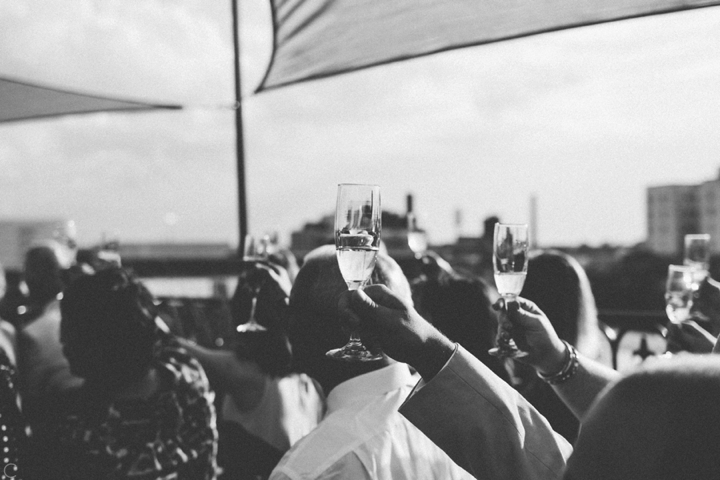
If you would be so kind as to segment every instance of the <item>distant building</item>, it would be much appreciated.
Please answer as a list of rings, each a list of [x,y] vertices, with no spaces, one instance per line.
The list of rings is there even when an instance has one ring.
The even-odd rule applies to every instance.
[[[317,222],[313,223],[306,223],[301,230],[297,231],[291,233],[291,242],[290,249],[299,261],[308,253],[312,250],[322,245],[334,243],[334,215],[326,215]]]
[[[238,254],[236,250],[226,243],[127,243],[121,242],[119,245],[119,253],[122,259],[127,260],[142,260],[146,259],[161,260],[212,259],[220,260],[229,258]]]
[[[700,228],[698,233],[706,233],[710,234],[711,238],[710,244],[711,252],[720,253],[720,178],[705,182],[698,187],[698,210],[700,222]]]
[[[657,253],[674,255],[683,252],[684,235],[692,233],[707,233],[711,235],[711,248],[715,253],[720,252],[720,177],[716,179],[707,181],[697,185],[672,185],[649,187],[647,191],[647,220],[648,234],[647,245],[649,249]]]
[[[299,261],[313,249],[326,244],[334,244],[334,215],[328,215],[321,218],[318,222],[305,224],[302,229],[291,233],[291,251]],[[390,256],[399,262],[414,255],[408,245],[407,217],[383,210],[381,241]]]
[[[701,228],[698,212],[698,195],[699,185],[669,185],[663,186],[651,187],[647,189],[647,212],[648,238],[647,245],[652,251],[663,254],[675,254],[683,250],[684,234],[698,233]]]

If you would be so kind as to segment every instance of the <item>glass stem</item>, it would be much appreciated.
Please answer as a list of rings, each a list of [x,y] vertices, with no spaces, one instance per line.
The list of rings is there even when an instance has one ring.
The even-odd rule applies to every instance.
[[[250,316],[248,323],[256,323],[255,317],[255,313],[257,304],[257,295],[254,295],[252,298]]]

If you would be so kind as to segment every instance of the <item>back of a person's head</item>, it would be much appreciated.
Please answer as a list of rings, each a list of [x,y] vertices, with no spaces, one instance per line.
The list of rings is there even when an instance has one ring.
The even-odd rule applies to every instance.
[[[290,299],[291,319],[289,332],[296,369],[308,374],[320,382],[326,393],[337,384],[354,376],[371,371],[384,366],[385,362],[343,362],[327,358],[325,354],[328,350],[342,346],[348,341],[348,335],[343,331],[337,306],[339,297],[348,288],[339,269],[334,246],[328,245],[315,249],[306,256],[293,286]],[[407,301],[411,302],[410,287],[400,267],[391,257],[379,252],[371,279],[372,284],[384,284]]]
[[[158,331],[155,321],[157,312],[151,295],[147,289],[127,272],[118,268],[102,270],[96,274],[82,276],[74,280],[65,291],[61,304],[61,340],[73,373],[94,384],[112,389],[122,387],[138,378],[146,372],[153,358],[154,346],[158,338]]]
[[[444,275],[438,279],[429,278],[413,286],[417,311],[451,340],[458,343],[483,362],[502,378],[508,379],[502,360],[488,354],[488,350],[493,347],[498,325],[498,314],[492,307],[496,296],[491,288],[482,278],[466,273],[455,272],[451,275]]]
[[[64,289],[63,276],[63,269],[60,261],[58,249],[53,244],[49,243],[31,247],[26,253],[24,263],[24,279],[28,289],[30,300],[32,303],[39,304],[45,303],[55,298]]]
[[[556,250],[539,250],[530,253],[527,277],[521,295],[532,301],[545,313],[560,337],[575,345],[586,355],[595,356],[599,347],[596,343],[600,333],[598,325],[596,305],[589,281],[583,268],[572,256]]]
[[[573,480],[678,480],[703,480],[720,478],[720,410],[717,405],[720,398],[720,356],[685,354],[674,358],[655,360],[646,367],[623,378],[607,390],[591,409],[585,419],[565,478]]]

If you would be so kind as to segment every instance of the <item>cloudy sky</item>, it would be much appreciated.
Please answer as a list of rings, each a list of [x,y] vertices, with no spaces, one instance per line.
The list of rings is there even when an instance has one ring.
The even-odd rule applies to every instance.
[[[645,188],[668,183],[697,183],[716,178],[720,164],[720,8],[716,7],[564,31],[441,54],[253,95],[270,57],[271,33],[266,0],[241,0],[241,30],[249,225],[252,232],[278,230],[287,241],[290,231],[333,211],[337,182],[369,182],[381,184],[385,209],[403,212],[405,195],[413,192],[421,221],[433,242],[452,241],[457,234],[477,235],[483,218],[495,214],[508,221],[529,221],[529,197],[538,197],[538,233],[540,244],[631,244],[645,239]],[[86,115],[0,125],[0,218],[72,218],[77,222],[80,244],[92,244],[108,233],[126,241],[237,241],[233,60],[230,2],[187,0],[12,0],[0,2],[0,75],[98,94],[185,104],[184,111]],[[453,218],[460,209],[463,221],[459,232]]]

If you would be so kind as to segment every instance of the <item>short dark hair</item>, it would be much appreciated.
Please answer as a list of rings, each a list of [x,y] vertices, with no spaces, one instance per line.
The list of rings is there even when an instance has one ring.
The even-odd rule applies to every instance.
[[[155,322],[157,310],[151,293],[128,272],[120,268],[112,268],[90,275],[84,275],[74,280],[65,291],[61,303],[61,337],[72,371],[92,384],[99,384],[109,388],[121,388],[147,371],[154,357],[154,347],[159,339],[159,330]]]
[[[575,450],[569,461],[566,479],[575,478],[606,480],[635,479],[701,479],[720,478],[720,414],[717,406],[720,395],[720,356],[683,354],[668,359],[656,359],[645,366],[621,379],[599,398],[585,417]]]
[[[29,291],[30,301],[35,304],[43,304],[55,298],[59,293],[63,291],[64,285],[62,277],[62,267],[59,260],[57,251],[51,245],[39,245],[31,248],[26,252],[24,263],[24,279]]]
[[[317,248],[307,255],[295,281],[290,298],[291,318],[289,332],[295,368],[315,378],[322,386],[326,393],[337,384],[351,377],[377,369],[384,365],[379,362],[343,362],[327,359],[325,352],[330,349],[343,346],[349,339],[342,329],[337,305],[339,295],[347,289],[336,259],[334,246],[326,245]],[[375,284],[384,284],[400,296],[411,302],[410,286],[398,264],[392,258],[380,252],[376,259],[376,264],[370,280]]]

